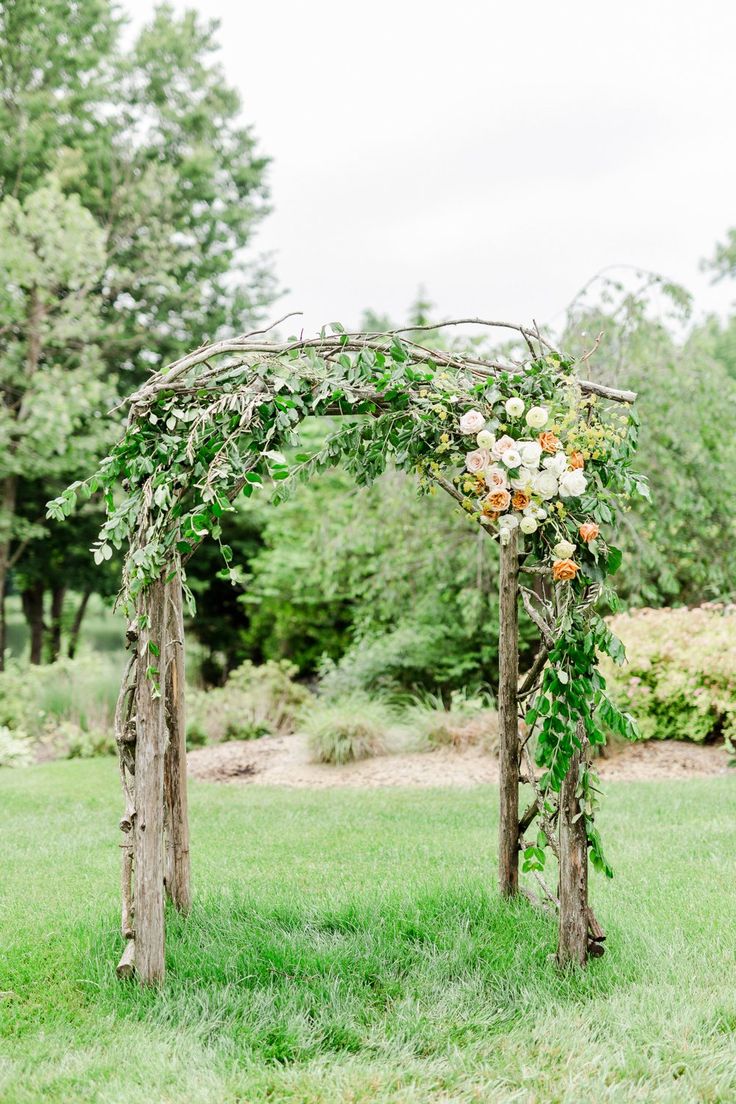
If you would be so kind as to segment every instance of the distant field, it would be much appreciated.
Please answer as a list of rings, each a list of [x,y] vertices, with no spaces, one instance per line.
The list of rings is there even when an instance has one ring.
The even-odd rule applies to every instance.
[[[736,1100],[736,798],[733,779],[609,785],[601,821],[618,874],[613,883],[593,879],[595,906],[609,934],[608,953],[581,977],[559,977],[552,964],[554,925],[524,903],[503,904],[494,891],[496,800],[491,788],[468,791],[299,791],[193,784],[192,793],[196,906],[187,924],[172,916],[168,949],[168,980],[162,992],[144,992],[114,979],[118,937],[118,783],[113,760],[91,760],[0,772],[0,838],[3,847],[0,915],[0,1100],[5,1104],[160,1104],[250,1104],[254,1102],[551,1102],[724,1102]]]

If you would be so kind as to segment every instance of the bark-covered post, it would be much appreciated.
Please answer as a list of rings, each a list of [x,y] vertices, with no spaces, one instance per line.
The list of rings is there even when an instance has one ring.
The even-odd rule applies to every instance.
[[[190,856],[186,764],[186,747],[184,693],[184,664],[185,660],[181,577],[178,571],[167,583],[165,588],[167,624],[166,691],[166,719],[169,736],[164,765],[164,783],[166,842],[165,888],[168,897],[179,911],[188,912],[191,906]]]
[[[165,701],[165,658],[167,650],[166,587],[160,578],[149,585],[142,593],[137,607],[143,621],[139,632],[134,710],[136,729],[134,845],[135,968],[142,985],[163,981],[165,969],[164,960],[164,763],[167,740]]]
[[[519,794],[519,754],[517,688],[518,680],[518,540],[516,531],[511,531],[508,543],[500,545],[499,597],[500,601],[499,614],[499,773],[500,804],[499,839],[499,885],[502,896],[512,896],[518,893]]]
[[[586,831],[577,794],[581,763],[585,760],[584,727],[579,722],[577,734],[584,749],[574,753],[561,789],[559,811],[559,932],[557,959],[559,966],[585,965],[588,957],[588,867]]]

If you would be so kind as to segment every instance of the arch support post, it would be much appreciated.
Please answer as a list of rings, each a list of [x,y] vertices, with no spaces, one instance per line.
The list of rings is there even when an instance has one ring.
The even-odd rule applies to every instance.
[[[185,702],[185,659],[181,575],[178,569],[165,585],[166,621],[165,705],[168,740],[164,762],[165,832],[166,838],[165,879],[166,895],[180,912],[187,913],[191,907],[190,842],[189,830],[186,763]]]
[[[135,970],[142,985],[162,982],[165,973],[164,948],[164,769],[168,734],[166,724],[166,584],[159,578],[142,592],[137,607],[139,628],[134,707],[136,737],[133,815]]]
[[[499,886],[502,897],[511,897],[519,892],[518,866],[519,854],[519,753],[517,692],[518,678],[518,534],[514,529],[509,535],[508,542],[500,546],[499,607],[499,786],[500,806],[499,829]]]
[[[591,916],[588,905],[588,874],[587,837],[578,795],[581,766],[585,765],[586,751],[584,726],[579,721],[576,734],[581,746],[575,750],[561,788],[559,808],[559,933],[557,955],[558,966],[565,967],[573,965],[585,966],[588,956],[588,929]]]

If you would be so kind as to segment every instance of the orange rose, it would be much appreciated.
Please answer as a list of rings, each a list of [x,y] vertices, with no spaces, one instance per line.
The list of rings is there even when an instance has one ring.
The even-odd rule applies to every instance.
[[[529,494],[522,490],[517,490],[514,494],[512,500],[512,505],[514,509],[520,511],[526,508],[530,504],[531,498]]]
[[[584,458],[582,452],[578,451],[573,451],[569,457],[569,467],[573,470],[584,469]]]
[[[596,523],[590,522],[585,522],[579,528],[579,533],[584,542],[588,543],[596,539],[599,534],[599,527]]]
[[[558,437],[552,431],[546,431],[539,434],[538,438],[538,442],[543,451],[554,454],[557,450],[560,444]]]
[[[486,501],[481,507],[481,513],[484,519],[492,521],[496,521],[500,516],[499,512],[493,510],[491,506]]]
[[[574,579],[580,567],[572,560],[568,559],[554,561],[552,572],[553,578],[557,581],[568,581]]]
[[[507,510],[511,502],[511,496],[508,490],[504,489],[499,489],[487,496],[485,501],[492,510],[499,512]]]

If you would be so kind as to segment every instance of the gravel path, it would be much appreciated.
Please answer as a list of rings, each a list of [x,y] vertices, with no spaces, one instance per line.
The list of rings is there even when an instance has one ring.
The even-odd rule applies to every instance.
[[[498,780],[496,756],[477,748],[461,750],[442,748],[431,752],[391,754],[339,767],[310,763],[305,737],[298,735],[266,737],[253,741],[236,741],[194,750],[188,754],[189,773],[195,778],[208,781],[279,785],[291,787],[324,788],[339,786],[366,788],[393,786],[418,787],[467,787]],[[617,749],[607,758],[597,760],[596,768],[602,779],[617,780],[659,780],[724,775],[729,772],[729,755],[723,747],[703,746],[676,741],[658,742],[653,741]]]

